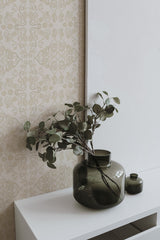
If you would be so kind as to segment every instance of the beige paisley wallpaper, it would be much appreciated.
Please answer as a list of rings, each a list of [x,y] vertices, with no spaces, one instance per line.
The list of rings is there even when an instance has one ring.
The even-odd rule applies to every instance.
[[[84,0],[0,0],[0,240],[15,240],[14,216],[13,201],[16,200],[67,187],[72,185],[72,170],[77,158],[70,152],[64,152],[58,155],[57,170],[50,169],[37,157],[37,153],[25,149],[25,134],[23,130],[23,123],[29,119],[34,125],[40,120],[45,118],[53,112],[63,108],[64,102],[71,102],[77,100],[83,102],[84,92]]]

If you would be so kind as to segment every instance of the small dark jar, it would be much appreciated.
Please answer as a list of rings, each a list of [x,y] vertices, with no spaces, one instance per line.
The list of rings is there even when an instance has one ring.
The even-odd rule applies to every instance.
[[[135,173],[131,173],[129,177],[126,178],[126,182],[125,187],[126,191],[131,194],[136,194],[142,192],[143,188],[143,183],[142,179],[137,176],[139,175]]]
[[[76,165],[73,172],[73,194],[75,199],[81,204],[87,207],[97,209],[102,209],[111,207],[116,205],[120,203],[124,199],[125,181],[125,172],[123,167],[119,163],[110,160],[111,152],[104,150],[96,150],[94,155],[89,154],[88,159],[81,162]]]

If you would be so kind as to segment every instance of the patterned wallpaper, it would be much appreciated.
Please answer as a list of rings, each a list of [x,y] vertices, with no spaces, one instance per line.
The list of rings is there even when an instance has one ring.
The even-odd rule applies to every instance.
[[[72,185],[72,170],[77,158],[70,152],[63,152],[59,154],[57,164],[57,170],[50,169],[37,157],[37,153],[25,149],[25,134],[23,130],[23,124],[27,119],[35,124],[57,110],[62,109],[65,102],[71,102],[77,100],[83,102],[84,92],[84,0],[0,0],[0,110],[0,212],[0,239],[5,240],[15,240],[14,220],[13,201],[39,194],[67,187]]]

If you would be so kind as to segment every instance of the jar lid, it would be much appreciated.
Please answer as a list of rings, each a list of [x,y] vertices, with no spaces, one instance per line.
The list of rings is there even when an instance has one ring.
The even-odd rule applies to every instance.
[[[136,180],[138,178],[138,174],[136,173],[131,173],[130,175],[130,179]]]

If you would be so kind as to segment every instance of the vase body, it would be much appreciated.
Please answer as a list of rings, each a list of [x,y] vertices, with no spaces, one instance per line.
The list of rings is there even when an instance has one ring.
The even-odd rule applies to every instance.
[[[95,155],[88,155],[88,159],[81,162],[76,165],[73,172],[73,194],[75,199],[81,204],[87,207],[97,209],[102,209],[112,207],[120,203],[124,199],[125,181],[125,172],[123,167],[118,163],[114,161],[110,161],[110,152],[103,150],[95,150]]]

